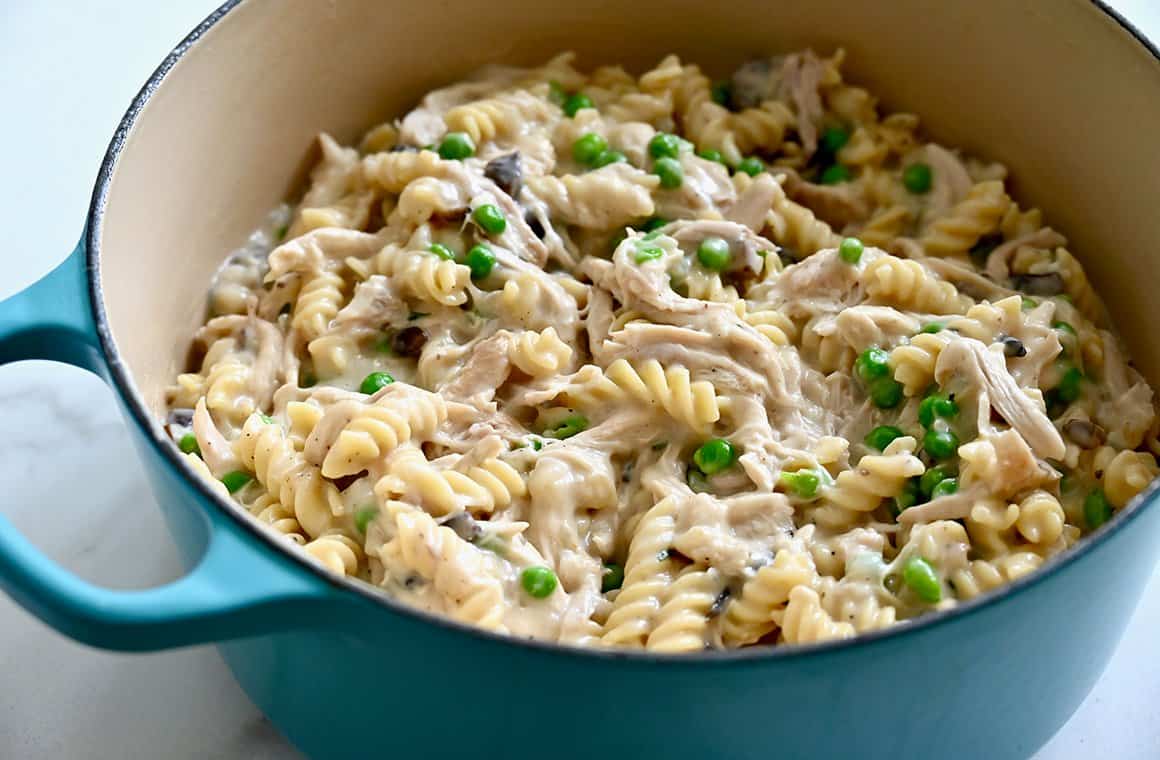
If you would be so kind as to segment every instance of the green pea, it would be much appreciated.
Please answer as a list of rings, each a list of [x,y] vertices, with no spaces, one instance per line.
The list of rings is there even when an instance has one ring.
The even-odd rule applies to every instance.
[[[839,164],[834,164],[825,169],[820,176],[820,183],[826,185],[832,185],[844,183],[851,179],[851,174],[849,170],[846,166]]]
[[[472,280],[482,280],[489,276],[496,264],[496,257],[489,247],[483,244],[477,244],[468,251],[466,258],[466,263],[470,270]]]
[[[724,165],[726,162],[724,155],[720,151],[713,149],[705,149],[697,152],[698,156],[704,159],[716,162]]]
[[[604,137],[598,134],[589,132],[583,135],[573,143],[572,152],[573,158],[578,162],[585,165],[592,165],[600,154],[608,149],[608,144]]]
[[[387,372],[373,372],[367,375],[360,384],[360,392],[369,395],[373,394],[384,387],[393,383],[395,380],[392,375]]]
[[[544,566],[533,566],[524,569],[521,573],[521,584],[524,590],[533,598],[542,599],[552,595],[558,584],[557,577],[553,570]]]
[[[574,117],[579,110],[589,108],[595,108],[593,101],[588,96],[583,93],[574,93],[566,98],[563,108],[564,112],[570,117]]]
[[[1077,333],[1073,326],[1069,323],[1064,321],[1056,321],[1052,323],[1052,328],[1056,330],[1067,334],[1073,337],[1077,337]]]
[[[879,347],[870,347],[862,352],[855,361],[855,374],[865,383],[869,383],[877,379],[890,377],[889,353]]]
[[[568,95],[561,83],[552,79],[549,83],[549,92],[548,99],[555,104],[561,107],[565,104]]]
[[[558,423],[556,427],[544,431],[543,435],[547,437],[558,439],[565,439],[573,436],[587,429],[589,425],[588,419],[584,415],[574,414],[566,417]]]
[[[708,441],[700,446],[693,455],[693,461],[702,472],[711,476],[731,467],[736,459],[736,449],[728,440],[718,438]]]
[[[472,216],[474,221],[486,232],[493,235],[502,234],[506,229],[506,220],[503,214],[495,205],[489,204],[484,204],[477,207],[474,211]]]
[[[635,263],[640,264],[650,261],[659,259],[664,256],[664,250],[658,246],[648,245],[637,247],[634,255]]]
[[[919,478],[919,490],[922,495],[929,498],[937,485],[947,479],[954,478],[956,473],[953,467],[945,465],[939,465],[929,469]]]
[[[627,162],[627,157],[622,153],[618,151],[609,149],[601,152],[594,160],[592,164],[592,168],[600,168],[617,163],[623,163]]]
[[[534,451],[538,451],[542,450],[544,444],[540,439],[534,438],[529,439],[531,443],[531,447]]]
[[[238,470],[229,472],[223,475],[220,480],[226,487],[229,493],[235,493],[247,485],[254,477],[248,472]]]
[[[937,498],[955,493],[958,489],[958,484],[957,479],[949,478],[941,481],[931,490],[931,499]]]
[[[360,533],[365,535],[368,525],[377,516],[379,509],[372,505],[363,507],[357,510],[354,516],[356,529]]]
[[[919,485],[916,478],[911,478],[906,481],[900,493],[888,502],[888,507],[891,515],[897,518],[902,512],[918,503],[920,494]]]
[[[916,556],[909,559],[904,566],[903,573],[903,581],[922,601],[932,604],[939,602],[941,598],[941,583],[933,567],[924,559]]]
[[[657,132],[650,140],[648,144],[649,154],[655,159],[666,157],[676,158],[679,154],[683,141],[677,136],[672,134],[661,132]]]
[[[779,483],[793,494],[802,498],[814,498],[822,481],[819,475],[816,471],[806,469],[792,472],[784,471],[779,475]]]
[[[725,81],[718,81],[712,84],[710,92],[712,100],[719,105],[728,107],[731,97],[731,87],[729,82]]]
[[[184,453],[189,454],[196,454],[200,456],[200,448],[196,436],[192,433],[186,433],[179,439],[178,444],[179,449]]]
[[[754,156],[749,156],[741,160],[736,167],[736,171],[752,176],[756,176],[765,170],[765,164],[761,159]]]
[[[710,492],[712,488],[705,474],[695,467],[689,467],[686,476],[686,481],[692,491],[696,493],[703,493]]]
[[[461,160],[474,155],[476,147],[469,135],[463,132],[448,132],[438,147],[438,152],[441,158],[448,160]]]
[[[883,409],[891,409],[899,405],[902,401],[904,393],[902,384],[887,376],[871,382],[868,389],[870,398],[876,407]]]
[[[275,424],[276,420],[272,417],[263,413],[257,413],[262,422],[266,424]]]
[[[1079,398],[1082,393],[1083,387],[1084,375],[1081,370],[1073,366],[1064,373],[1057,386],[1053,389],[1055,398],[1065,404],[1069,404]]]
[[[603,570],[601,588],[602,594],[622,587],[624,579],[624,570],[623,566],[617,563],[607,562],[603,566]]]
[[[438,242],[429,244],[428,251],[445,260],[455,260],[455,253],[447,246]]]
[[[858,264],[864,250],[864,245],[860,239],[852,237],[847,237],[842,240],[839,247],[839,256],[841,260],[849,264]]]
[[[677,159],[669,157],[663,157],[655,160],[653,169],[653,173],[659,178],[661,187],[667,189],[674,189],[680,187],[683,182],[683,169],[681,163]]]
[[[898,427],[886,425],[876,427],[864,437],[864,442],[867,447],[880,451],[884,450],[888,445],[896,439],[903,436],[904,432]]]
[[[923,439],[923,448],[930,456],[936,459],[945,459],[954,455],[959,445],[959,437],[951,430],[928,430]]]
[[[312,373],[308,371],[302,371],[300,374],[300,387],[307,388],[314,387],[318,381],[317,377]]]
[[[847,129],[840,127],[830,127],[823,131],[819,141],[821,148],[825,151],[831,154],[837,153],[840,149],[846,145],[850,137],[850,133]]]
[[[904,186],[910,193],[917,194],[925,194],[931,189],[932,183],[932,171],[929,165],[920,162],[916,162],[906,167],[902,173],[902,182]]]
[[[1112,517],[1112,509],[1102,489],[1096,489],[1089,493],[1084,500],[1083,507],[1084,518],[1088,526],[1093,530],[1099,527]]]
[[[730,244],[721,237],[706,237],[699,245],[697,249],[697,257],[700,264],[705,268],[712,271],[723,271],[729,264],[732,257]]]
[[[375,344],[375,351],[382,354],[391,355],[395,354],[394,344],[395,334],[391,331],[387,331],[378,340]]]
[[[1038,304],[1035,299],[1025,296],[1021,296],[1021,310],[1031,310],[1036,308]]]
[[[501,537],[493,534],[489,535],[485,534],[475,541],[475,545],[479,548],[483,550],[489,551],[501,557],[506,557],[508,552],[508,546],[506,541]]]
[[[944,325],[938,322],[931,322],[922,326],[920,333],[928,334],[932,334],[940,332],[944,329]]]
[[[918,413],[919,422],[925,427],[930,428],[933,424],[936,418],[954,418],[959,414],[960,409],[956,401],[951,397],[937,393],[932,393],[920,402]]]

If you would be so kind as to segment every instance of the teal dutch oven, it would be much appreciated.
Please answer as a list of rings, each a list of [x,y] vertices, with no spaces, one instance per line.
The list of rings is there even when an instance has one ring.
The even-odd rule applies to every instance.
[[[313,136],[321,128],[350,141],[366,126],[400,113],[422,93],[488,62],[536,63],[565,48],[577,49],[585,66],[618,60],[641,69],[670,51],[724,69],[754,54],[805,47],[847,48],[849,75],[882,95],[887,106],[920,112],[931,135],[1011,166],[1022,201],[1044,207],[1068,235],[1109,304],[1142,371],[1160,388],[1160,343],[1146,331],[1160,287],[1160,219],[1154,208],[1160,189],[1160,61],[1154,48],[1107,8],[1085,0],[964,0],[960,2],[810,0],[553,4],[527,0],[404,2],[249,0],[226,3],[174,50],[145,85],[120,124],[99,173],[82,242],[57,270],[0,306],[0,362],[47,358],[91,369],[115,389],[188,574],[169,585],[139,592],[98,588],[60,568],[0,518],[0,584],[27,610],[67,636],[99,648],[145,652],[215,641],[243,689],[294,744],[311,757],[538,758],[1019,758],[1033,753],[1067,720],[1095,682],[1116,646],[1157,559],[1160,528],[1155,486],[1100,530],[1029,577],[962,606],[848,642],[676,657],[576,649],[491,635],[402,606],[364,585],[331,577],[218,497],[194,476],[162,429],[163,388],[183,363],[182,349],[204,309],[204,285],[226,252],[301,180]]]

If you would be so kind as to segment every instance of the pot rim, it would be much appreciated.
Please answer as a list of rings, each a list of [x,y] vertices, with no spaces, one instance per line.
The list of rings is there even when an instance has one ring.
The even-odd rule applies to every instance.
[[[665,663],[666,667],[722,665],[755,661],[796,660],[817,655],[865,649],[888,640],[902,639],[959,619],[984,608],[998,605],[1041,583],[1111,539],[1148,508],[1153,508],[1160,490],[1160,477],[1103,527],[1052,558],[1034,572],[956,606],[849,639],[808,644],[745,648],[675,655],[641,651],[585,647],[494,633],[406,604],[364,582],[335,576],[311,561],[301,549],[265,529],[230,500],[218,494],[190,468],[147,407],[117,349],[108,323],[100,277],[100,241],[109,188],[120,156],[137,121],[148,102],[186,52],[243,0],[227,0],[175,46],[142,86],[121,119],[104,156],[92,194],[84,234],[87,282],[91,311],[111,382],[130,412],[133,421],[162,457],[185,477],[186,484],[239,527],[337,591],[346,592],[400,614],[465,635],[543,653],[583,659],[626,660],[635,663]],[[1160,65],[1160,48],[1103,0],[1088,0],[1140,44]]]

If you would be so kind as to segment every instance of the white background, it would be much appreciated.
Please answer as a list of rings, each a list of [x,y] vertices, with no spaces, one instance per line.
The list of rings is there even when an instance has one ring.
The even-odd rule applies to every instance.
[[[79,234],[101,156],[125,107],[166,52],[218,4],[214,0],[42,2],[0,1],[0,298],[12,294],[48,271],[71,250]],[[114,655],[87,649],[64,639],[0,596],[0,758],[289,758],[297,756],[238,689],[213,649],[207,647],[153,655]],[[78,370],[38,362],[0,368],[0,510],[57,559],[87,578],[118,586],[145,586],[174,577],[179,566],[110,393],[98,381]],[[1130,759],[1160,757],[1160,661],[1154,644],[1160,624],[1160,575],[1157,571],[1109,669],[1074,717],[1036,758],[1042,760],[1099,757]],[[1160,7],[1155,0],[1121,0],[1112,3],[1153,38],[1160,38]]]

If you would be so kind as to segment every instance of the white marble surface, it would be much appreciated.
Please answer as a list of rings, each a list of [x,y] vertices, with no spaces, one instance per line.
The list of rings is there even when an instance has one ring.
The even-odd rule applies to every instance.
[[[138,0],[26,3],[0,0],[0,144],[6,147],[4,178],[0,185],[0,297],[7,296],[49,271],[71,248],[80,230],[100,157],[126,104],[167,50],[217,4],[212,0],[160,3]],[[0,757],[32,760],[70,758],[291,758],[297,756],[239,690],[213,649],[204,647],[152,655],[114,655],[81,647],[51,631],[0,595]],[[11,442],[0,461],[1,510],[55,558],[87,578],[116,586],[145,586],[172,578],[178,570],[175,556],[109,391],[80,370],[43,363],[26,363],[0,369],[0,440]],[[1115,756],[1124,760],[1160,757],[1160,660],[1153,645],[1160,622],[1160,575],[1157,571],[1109,669],[1074,717],[1035,758],[1044,760]],[[1121,0],[1113,4],[1154,37],[1160,37],[1160,9],[1155,0]]]

